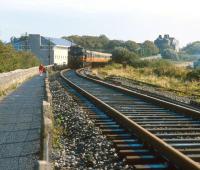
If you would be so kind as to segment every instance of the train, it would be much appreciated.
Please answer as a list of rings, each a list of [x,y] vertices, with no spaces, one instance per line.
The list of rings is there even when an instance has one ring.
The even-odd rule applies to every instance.
[[[75,68],[79,68],[89,66],[99,65],[107,63],[111,60],[113,54],[100,52],[87,50],[86,49],[80,46],[76,45],[77,46],[71,46],[69,50],[69,66]]]

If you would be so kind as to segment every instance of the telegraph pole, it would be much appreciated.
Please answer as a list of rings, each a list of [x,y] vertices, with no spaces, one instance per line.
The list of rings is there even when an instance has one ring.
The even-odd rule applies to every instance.
[[[49,66],[51,62],[50,61],[50,57],[51,49],[50,38],[49,39],[49,49],[48,47],[49,51],[49,57],[48,55],[49,59]]]
[[[28,51],[28,35],[26,31],[25,36],[25,51]]]

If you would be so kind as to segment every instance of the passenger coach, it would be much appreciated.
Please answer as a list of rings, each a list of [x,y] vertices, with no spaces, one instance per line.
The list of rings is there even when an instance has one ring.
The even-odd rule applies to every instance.
[[[106,63],[110,61],[111,59],[112,54],[108,53],[97,52],[95,51],[86,50],[82,47],[78,46],[72,46],[70,47],[69,56],[69,65],[72,67],[80,67],[96,65]]]

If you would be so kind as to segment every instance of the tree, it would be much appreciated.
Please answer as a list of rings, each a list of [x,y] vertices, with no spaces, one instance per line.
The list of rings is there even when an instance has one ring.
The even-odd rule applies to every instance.
[[[118,47],[117,49],[116,47],[112,54],[112,57],[113,61],[114,61],[118,63],[123,63],[130,64],[131,62],[135,62],[133,61],[139,58],[138,57],[135,53],[131,52],[125,48],[121,47]]]
[[[130,51],[137,53],[139,51],[140,47],[141,46],[137,43],[133,41],[129,41],[131,40],[127,41],[124,43],[124,47],[128,49]]]
[[[0,40],[0,72],[5,72],[17,69],[29,68],[30,67],[37,66],[39,64],[39,60],[32,54],[28,52],[19,52],[14,49],[11,45],[3,44]]]
[[[85,36],[71,35],[73,36],[63,37],[63,38],[71,41],[75,43],[76,44],[80,45],[85,48],[91,50],[93,50],[104,51],[106,47],[109,42],[109,39],[104,35],[100,35],[99,37],[95,36]]]
[[[130,40],[129,41],[115,40],[109,40],[105,35],[95,36],[85,36],[71,35],[73,36],[63,37],[64,38],[73,42],[89,50],[93,50],[112,53],[117,47],[125,48],[131,52],[141,56],[148,56],[155,55],[159,53],[159,49],[155,46],[153,42],[149,41],[146,41],[142,44],[140,44]]]
[[[193,70],[186,75],[186,80],[193,81],[200,81],[200,69],[195,69]]]
[[[142,51],[144,56],[148,56],[155,55],[159,53],[159,50],[156,46],[152,41],[147,41],[149,40],[145,41],[142,45]]]
[[[168,59],[177,60],[179,59],[178,55],[175,50],[171,49],[167,49],[163,50],[161,54],[164,59]]]
[[[200,54],[200,41],[196,41],[196,42],[191,43],[187,45],[187,46],[182,49],[184,51],[189,54]]]
[[[107,37],[104,35],[100,35],[99,38],[100,42],[102,43],[104,47],[109,43],[109,41],[108,37]]]
[[[116,48],[120,47],[124,47],[124,41],[118,40],[110,40],[106,47],[107,50],[112,51]]]

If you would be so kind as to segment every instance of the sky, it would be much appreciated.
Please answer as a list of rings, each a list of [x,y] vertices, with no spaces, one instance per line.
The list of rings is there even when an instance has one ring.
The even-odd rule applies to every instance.
[[[92,35],[97,36],[104,34],[111,39],[130,40],[138,42],[143,42],[146,40],[155,40],[159,34],[167,34],[179,40],[180,46],[184,46],[189,43],[200,40],[200,11],[199,13],[200,4],[200,0],[0,0],[0,39],[8,42],[11,36],[19,36],[26,32],[29,33],[38,33],[45,36],[55,37],[59,37],[73,35]]]

